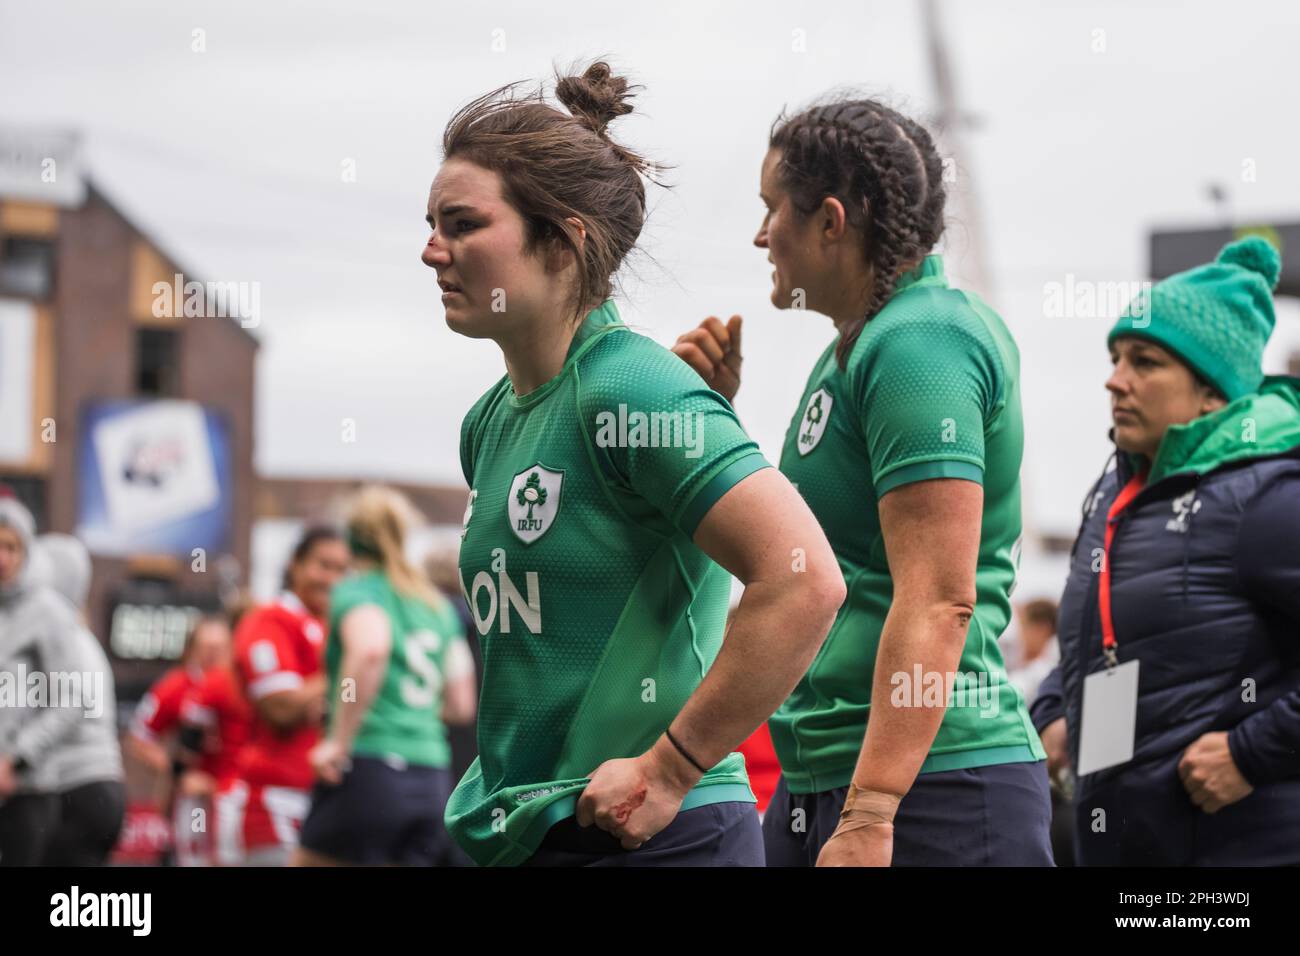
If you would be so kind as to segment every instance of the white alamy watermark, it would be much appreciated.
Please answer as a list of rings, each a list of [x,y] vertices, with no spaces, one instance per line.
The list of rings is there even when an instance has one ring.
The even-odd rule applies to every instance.
[[[1134,328],[1146,328],[1150,323],[1149,307],[1152,283],[1148,281],[1097,281],[1077,279],[1073,273],[1066,273],[1063,281],[1046,282],[1043,287],[1043,311],[1046,318],[1114,319],[1124,313],[1132,317]]]
[[[703,452],[704,416],[702,412],[629,411],[627,404],[620,404],[616,412],[607,410],[596,414],[597,435],[596,443],[601,448],[615,447],[626,448],[655,447],[684,448],[686,458],[699,458]]]
[[[171,283],[161,281],[153,283],[151,290],[153,294],[152,314],[157,318],[202,317],[212,318],[223,317],[238,320],[243,328],[256,328],[260,323],[260,282],[252,281],[199,282],[195,280],[185,281],[183,274],[175,273]]]
[[[910,672],[897,671],[890,678],[891,687],[890,702],[892,706],[903,708],[974,708],[980,710],[980,717],[993,717],[999,712],[1001,682],[986,672],[947,672],[925,671],[918,662]]]
[[[77,885],[73,885],[68,893],[57,893],[51,896],[50,925],[54,927],[128,927],[134,936],[148,936],[151,931],[151,892],[92,893],[82,893]]]
[[[0,709],[15,708],[45,709],[52,708],[82,709],[84,717],[96,719],[103,715],[104,690],[104,673],[100,671],[29,671],[21,662],[15,670],[0,671]]]

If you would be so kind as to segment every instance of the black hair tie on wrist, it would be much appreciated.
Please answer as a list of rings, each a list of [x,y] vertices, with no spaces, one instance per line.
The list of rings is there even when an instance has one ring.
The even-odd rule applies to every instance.
[[[669,740],[684,758],[703,774],[708,773],[707,768],[701,766],[699,762],[691,755],[673,735],[670,729],[665,728],[665,734]]]

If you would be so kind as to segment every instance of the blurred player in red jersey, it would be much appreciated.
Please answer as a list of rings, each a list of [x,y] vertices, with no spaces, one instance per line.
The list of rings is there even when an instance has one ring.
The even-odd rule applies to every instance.
[[[186,696],[203,681],[204,674],[215,667],[230,666],[231,634],[225,619],[215,615],[200,617],[191,628],[180,661],[158,679],[138,704],[124,750],[129,758],[137,760],[170,782],[176,863],[183,866],[204,865],[208,857],[193,839],[195,812],[204,805],[180,785],[185,766],[181,759],[174,759],[171,747],[179,732],[182,706]]]
[[[180,742],[189,768],[182,776],[179,787],[181,793],[207,802],[215,808],[216,802],[238,782],[238,759],[251,731],[252,709],[240,685],[232,665],[212,667],[186,695],[181,708]],[[197,841],[201,843],[203,853],[214,862],[215,846],[205,815],[204,826],[195,828]]]
[[[307,811],[314,775],[307,757],[319,739],[324,706],[325,677],[322,669],[325,627],[331,589],[348,569],[349,553],[341,533],[328,527],[308,529],[295,549],[285,575],[285,590],[276,601],[246,612],[235,636],[235,673],[252,710],[248,739],[237,759],[237,778],[219,793],[215,804],[216,859],[223,865],[286,865],[298,841],[298,830]]]

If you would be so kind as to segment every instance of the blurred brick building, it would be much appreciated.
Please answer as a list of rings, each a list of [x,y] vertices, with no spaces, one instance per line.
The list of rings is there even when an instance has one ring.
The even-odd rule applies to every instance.
[[[110,650],[122,696],[130,698],[175,652],[177,637],[198,609],[218,606],[223,591],[247,582],[253,509],[253,411],[257,341],[236,317],[184,316],[182,308],[158,308],[158,283],[173,287],[177,276],[191,277],[170,254],[118,209],[81,168],[76,137],[66,133],[0,128],[0,352],[0,378],[0,476],[34,512],[39,530],[78,533],[91,547],[95,569],[86,617]],[[129,431],[146,427],[160,409],[211,426],[222,439],[219,457],[200,447],[220,501],[211,506],[212,489],[152,524],[128,498],[136,488],[119,489],[123,472],[148,492],[167,480],[192,481],[191,473],[174,469],[175,457],[188,451],[180,441],[157,435],[158,448]],[[224,526],[216,536],[195,534],[191,514],[204,512]],[[114,441],[136,456],[125,470],[116,467]],[[103,425],[103,436],[85,432],[92,421]],[[198,562],[190,538],[207,546]],[[131,520],[112,524],[114,506]],[[109,516],[101,520],[87,513],[93,508]],[[169,519],[176,533],[160,532]]]

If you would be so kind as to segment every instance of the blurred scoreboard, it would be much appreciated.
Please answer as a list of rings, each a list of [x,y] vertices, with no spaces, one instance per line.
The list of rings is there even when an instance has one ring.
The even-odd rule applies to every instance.
[[[121,602],[113,606],[110,613],[109,648],[112,656],[120,660],[176,661],[180,658],[188,631],[202,615],[202,610],[193,606],[166,604],[157,605]]]
[[[132,577],[110,593],[106,606],[104,640],[117,682],[119,703],[124,705],[139,698],[164,671],[177,664],[184,649],[186,638],[194,623],[203,615],[220,612],[220,603],[215,593],[196,593],[181,589],[172,580]]]
[[[1153,231],[1150,237],[1150,276],[1158,280],[1201,264],[1212,262],[1223,246],[1232,241],[1248,235],[1259,235],[1272,243],[1282,256],[1282,269],[1276,294],[1281,295],[1300,295],[1300,223],[1262,224],[1202,229]]]

